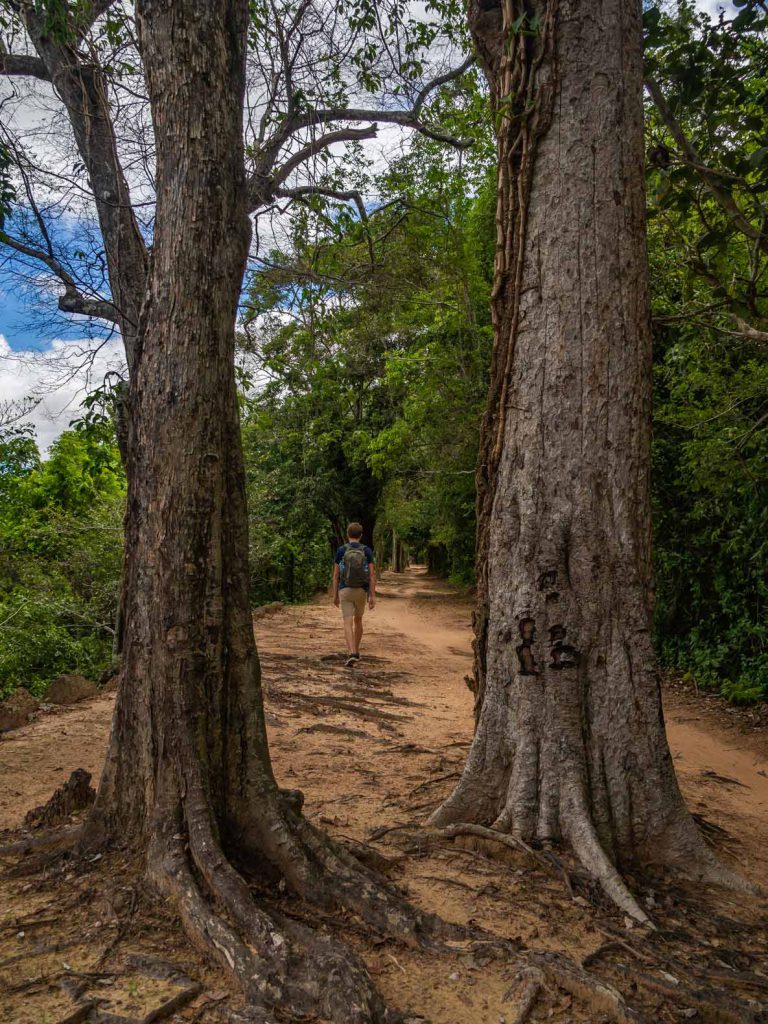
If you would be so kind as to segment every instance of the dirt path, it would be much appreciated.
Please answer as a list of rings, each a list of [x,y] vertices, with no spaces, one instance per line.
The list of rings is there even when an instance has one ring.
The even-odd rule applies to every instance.
[[[407,853],[399,878],[415,901],[456,921],[476,920],[488,929],[523,942],[584,955],[605,938],[592,910],[563,898],[560,881],[533,875],[527,864],[514,862],[503,869],[466,848],[421,849],[417,832],[378,830],[420,822],[449,791],[462,765],[471,736],[472,696],[462,679],[471,669],[469,604],[447,586],[414,568],[399,577],[384,573],[376,610],[367,616],[362,661],[355,669],[345,669],[339,656],[342,636],[339,614],[326,597],[312,605],[286,608],[255,622],[264,671],[271,749],[279,782],[305,791],[305,813],[334,834],[364,840],[379,838],[395,854]],[[671,697],[666,709],[670,740],[684,792],[692,810],[726,833],[717,833],[718,841],[754,880],[768,878],[768,765],[765,736],[743,737],[735,727],[720,723],[694,703]],[[0,740],[0,828],[14,827],[78,766],[98,774],[113,706],[111,695],[42,718]],[[353,936],[384,992],[395,1005],[421,1010],[436,1024],[499,1024],[511,978],[503,971],[483,972],[468,958],[453,970],[423,955],[368,947]],[[555,1013],[555,1020],[596,1019]]]
[[[409,742],[425,744],[439,751],[471,738],[471,694],[461,680],[471,669],[470,606],[449,587],[414,568],[399,577],[385,573],[376,610],[366,617],[365,656],[374,656],[355,670],[337,672],[332,685],[352,701],[359,685],[365,686],[367,665],[386,666],[419,709],[402,729]],[[768,872],[768,736],[750,737],[695,702],[667,694],[665,705],[668,733],[679,776],[691,808],[742,838]],[[4,736],[0,744],[0,770],[4,782],[0,794],[0,829],[17,826],[27,811],[39,804],[79,766],[98,775],[113,705],[112,694],[40,717],[33,725]],[[315,604],[285,609],[256,623],[257,640],[265,662],[265,678],[269,691],[272,663],[279,674],[284,654],[312,660],[342,649],[338,612],[325,599]],[[297,775],[295,757],[284,764],[280,751],[299,752],[276,707],[271,720],[277,770]],[[341,715],[340,726],[353,726],[358,715]],[[311,751],[302,752],[302,760],[308,760]]]

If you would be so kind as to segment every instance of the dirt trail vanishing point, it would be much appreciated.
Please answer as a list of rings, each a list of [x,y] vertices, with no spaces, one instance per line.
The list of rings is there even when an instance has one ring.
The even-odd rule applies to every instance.
[[[256,621],[256,633],[263,666],[272,755],[279,784],[305,791],[305,813],[335,835],[378,840],[391,854],[407,853],[399,878],[415,901],[454,920],[475,920],[487,928],[529,944],[584,955],[604,942],[606,933],[586,903],[563,898],[560,883],[539,872],[535,878],[526,861],[496,864],[469,847],[425,848],[415,828],[449,791],[462,765],[472,733],[471,696],[463,678],[471,669],[470,604],[441,582],[414,568],[399,576],[384,573],[377,608],[366,616],[362,663],[346,670],[338,655],[342,647],[341,618],[326,596],[314,604],[286,608]],[[717,843],[754,881],[768,879],[768,738],[763,731],[748,734],[698,702],[671,695],[666,703],[668,733],[682,787],[690,808],[713,826]],[[0,740],[0,829],[16,828],[27,811],[46,800],[76,767],[98,776],[112,713],[113,695],[48,714]],[[510,1009],[503,999],[511,980],[498,971],[482,971],[468,957],[454,965],[412,952],[372,947],[351,929],[350,939],[365,957],[376,980],[393,1004],[422,1012],[437,1024],[497,1024]],[[20,1009],[0,1012],[0,1021],[44,1021],[28,1001],[29,1016]],[[564,1015],[561,1005],[554,1020],[598,1019]],[[0,968],[12,949],[0,945]],[[383,834],[394,825],[408,827]]]

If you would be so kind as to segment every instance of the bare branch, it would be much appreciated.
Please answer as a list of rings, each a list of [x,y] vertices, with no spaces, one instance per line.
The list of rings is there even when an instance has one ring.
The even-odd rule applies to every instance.
[[[768,331],[760,330],[752,326],[739,317],[734,315],[734,320],[738,328],[738,334],[750,340],[762,343],[768,343]]]
[[[33,56],[12,54],[8,52],[4,44],[0,40],[0,74],[7,76],[20,76],[32,77],[50,82],[50,76],[44,62],[39,57]]]
[[[41,399],[30,396],[27,396],[21,399],[0,401],[0,428],[7,427],[27,417],[40,403]]]
[[[359,129],[343,129],[325,134],[317,138],[286,160],[281,166],[277,168],[271,180],[272,189],[278,188],[298,166],[324,150],[337,143],[348,141],[358,141],[375,137],[377,133],[378,127],[374,124],[367,128]]]
[[[75,288],[66,288],[64,295],[59,297],[58,304],[59,309],[63,312],[79,314],[104,320],[117,325],[119,321],[118,311],[112,303],[106,300],[88,298]]]
[[[278,188],[275,193],[279,198],[300,199],[315,195],[319,195],[343,202],[354,202],[360,215],[360,219],[364,221],[369,218],[361,194],[355,190],[336,190],[328,187],[311,185],[306,185],[293,188]]]
[[[444,74],[433,79],[423,87],[416,99],[413,109],[414,113],[418,116],[424,104],[431,93],[466,73],[475,62],[476,58],[473,53],[457,68],[449,71]]]
[[[329,109],[319,109],[302,115],[300,123],[291,125],[289,135],[303,127],[310,127],[317,124],[344,121],[358,122],[363,121],[389,123],[411,128],[434,139],[460,149],[466,149],[474,144],[474,139],[461,139],[429,127],[420,122],[419,111],[415,108],[404,110],[383,110],[360,108],[331,108]]]
[[[107,300],[87,297],[80,292],[74,279],[62,264],[51,254],[33,247],[2,232],[0,240],[8,246],[23,255],[41,262],[64,284],[65,290],[64,295],[60,296],[58,302],[59,309],[64,312],[81,314],[106,320],[112,323],[118,323],[119,317],[115,305]]]
[[[87,34],[98,19],[110,9],[115,4],[116,0],[92,0],[87,10],[82,13],[78,19],[78,33],[81,38]]]
[[[263,144],[256,169],[250,180],[249,190],[254,206],[270,201],[269,185],[274,164],[281,149],[296,132],[317,125],[338,122],[360,122],[396,124],[411,128],[432,139],[459,149],[469,148],[474,143],[474,139],[461,139],[425,125],[420,116],[424,105],[430,95],[441,86],[463,75],[475,61],[472,55],[458,67],[433,79],[422,88],[410,109],[393,110],[361,108],[320,108],[288,116],[278,130]]]
[[[370,262],[372,266],[375,261],[373,242],[368,226],[368,214],[361,194],[355,190],[337,190],[320,186],[307,185],[289,189],[278,189],[276,193],[280,198],[300,199],[315,195],[319,195],[345,202],[354,202],[358,211],[359,216],[365,232]]]
[[[47,32],[45,18],[36,5],[25,3],[18,8],[24,27],[39,56],[49,70],[58,97],[65,106],[80,156],[87,170],[95,204],[108,267],[110,290],[114,302],[106,303],[81,296],[74,282],[69,285],[59,272],[53,270],[65,284],[65,294],[60,303],[61,309],[95,315],[113,321],[117,315],[130,369],[134,359],[140,307],[145,288],[148,258],[145,242],[139,229],[118,150],[105,73],[98,65],[87,62],[75,47]],[[94,0],[85,18],[97,16],[106,10],[106,0]]]

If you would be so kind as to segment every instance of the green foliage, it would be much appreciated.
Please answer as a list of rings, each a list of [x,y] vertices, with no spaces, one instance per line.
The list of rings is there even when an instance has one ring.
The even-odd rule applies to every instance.
[[[663,663],[692,675],[700,685],[720,690],[728,699],[746,702],[768,694],[768,617],[766,613],[768,553],[768,347],[745,336],[745,326],[763,330],[768,326],[768,259],[758,239],[766,227],[764,204],[768,187],[768,33],[763,7],[748,0],[733,18],[724,14],[715,20],[686,0],[665,8],[646,8],[646,70],[659,84],[672,116],[698,156],[693,161],[655,106],[647,109],[649,217],[649,243],[655,343],[655,397],[653,465],[657,644]]]
[[[122,550],[121,527],[124,481],[110,429],[104,424],[65,432],[52,447],[49,458],[42,462],[29,428],[7,428],[0,432],[0,698],[20,685],[40,694],[51,679],[63,672],[77,672],[96,678],[110,661]]]
[[[658,643],[664,662],[693,673],[701,685],[718,688],[732,700],[752,700],[768,691],[768,465],[768,431],[764,430],[768,407],[768,353],[744,343],[737,345],[687,327],[661,337],[657,356],[654,476]]]
[[[474,469],[492,345],[489,303],[495,244],[495,150],[483,81],[475,70],[435,92],[423,113],[430,126],[477,143],[459,156],[425,135],[374,177],[360,147],[349,146],[342,166],[327,153],[320,155],[316,182],[327,190],[358,188],[359,204],[308,194],[293,207],[288,243],[270,254],[252,281],[242,346],[256,365],[241,373],[244,442],[249,503],[252,600],[303,600],[329,582],[332,553],[349,519],[361,519],[383,562],[397,537],[413,555],[460,582],[472,582],[474,553]],[[768,23],[760,0],[736,0],[736,10],[712,18],[691,0],[645,6],[646,74],[658,84],[667,112],[647,103],[649,239],[655,344],[653,491],[657,596],[655,638],[663,662],[738,702],[768,696],[768,254],[765,240],[768,185]],[[120,558],[119,516],[125,490],[110,427],[121,384],[94,395],[82,421],[60,439],[42,463],[29,431],[7,428],[0,438],[0,693],[20,683],[38,690],[60,670],[94,675],[109,661]],[[465,40],[464,5],[454,0],[427,0],[418,19],[408,21],[401,1],[356,0],[343,11],[345,30],[332,53],[323,53],[320,74],[298,76],[289,100],[293,114],[344,104],[368,91],[380,102],[411,103],[437,39]],[[279,44],[272,6],[252,0],[251,45],[265,51]],[[113,53],[116,73],[134,73],[120,58],[126,31],[122,12],[110,13],[97,44]],[[89,6],[45,1],[40,8],[63,33]],[[11,155],[0,148],[0,222],[14,200]],[[521,16],[513,30],[532,33],[538,26]],[[288,115],[276,107],[271,128]]]
[[[14,163],[11,151],[0,140],[0,240],[2,240],[2,230],[6,219],[10,213],[13,203],[16,198],[16,190],[12,180],[12,171]]]
[[[252,524],[251,553],[255,595],[262,599],[285,596],[289,568],[283,552],[302,553],[312,562],[302,569],[302,582],[316,586],[328,583],[331,547],[342,540],[344,522],[358,518],[381,555],[389,555],[393,530],[417,557],[428,558],[463,581],[472,578],[474,537],[474,473],[479,423],[487,389],[491,336],[489,302],[494,244],[495,184],[488,171],[489,131],[474,122],[479,147],[472,159],[447,163],[443,148],[424,138],[376,180],[377,205],[364,222],[348,208],[314,198],[294,213],[290,248],[271,255],[269,268],[255,278],[251,290],[252,319],[246,333],[252,337],[263,383],[256,398],[250,400],[245,430]],[[460,104],[441,94],[434,105],[450,131],[463,135],[468,119],[480,113],[475,87]]]
[[[472,578],[474,539],[474,469],[491,342],[488,306],[495,239],[494,153],[483,91],[476,79],[443,90],[432,106],[450,132],[480,137],[462,164],[447,159],[445,150],[423,138],[374,182],[378,208],[364,224],[352,211],[314,198],[294,219],[291,249],[273,255],[272,266],[253,286],[260,330],[266,310],[280,313],[258,353],[269,378],[256,403],[259,464],[250,454],[253,526],[268,522],[261,543],[275,579],[264,596],[285,596],[286,551],[316,552],[317,573],[306,570],[307,582],[327,582],[325,541],[345,518],[361,518],[360,496],[374,505],[379,554],[388,557],[393,531],[416,555],[463,582]],[[651,277],[656,344],[655,365],[654,518],[657,585],[656,640],[663,661],[736,700],[752,700],[768,691],[766,587],[768,348],[741,335],[737,316],[762,329],[766,312],[765,257],[709,188],[711,173],[749,227],[761,229],[763,196],[768,187],[766,97],[768,90],[764,20],[756,4],[743,4],[735,16],[714,21],[690,2],[646,9],[647,71],[657,80],[675,117],[703,162],[697,167],[677,144],[655,107],[647,110]],[[346,405],[358,379],[366,390],[355,419]],[[369,472],[371,485],[357,492],[351,482]]]
[[[736,17],[713,19],[690,0],[682,0],[665,10],[653,5],[645,10],[646,44],[646,74],[657,82],[670,113],[668,118],[649,103],[647,114],[649,218],[690,278],[702,285],[676,313],[687,312],[709,326],[734,328],[736,317],[760,328],[768,325],[765,284],[768,243],[765,205],[768,191],[768,20],[764,4],[744,0]],[[678,135],[670,129],[669,117],[676,123]],[[692,148],[683,146],[680,132]]]

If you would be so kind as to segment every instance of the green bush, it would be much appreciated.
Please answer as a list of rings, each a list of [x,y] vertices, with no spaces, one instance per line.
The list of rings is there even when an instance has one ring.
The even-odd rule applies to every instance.
[[[95,678],[110,664],[122,554],[123,475],[110,430],[103,424],[64,433],[52,447],[49,459],[41,461],[30,430],[22,428],[0,432],[0,696],[5,696],[20,685],[40,695],[52,678],[64,672],[74,672]]]

